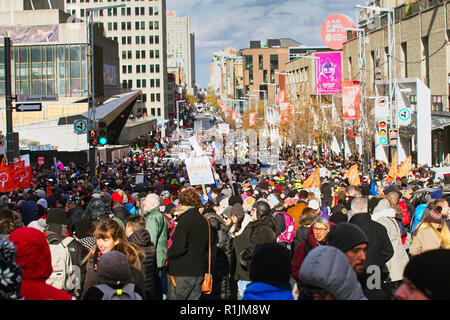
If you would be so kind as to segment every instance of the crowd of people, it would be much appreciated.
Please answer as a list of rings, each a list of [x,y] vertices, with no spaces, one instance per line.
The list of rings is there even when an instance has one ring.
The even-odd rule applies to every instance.
[[[110,163],[99,163],[96,177],[89,177],[88,168],[70,163],[62,170],[41,166],[33,167],[33,183],[31,188],[11,191],[0,196],[0,299],[24,300],[109,300],[114,299],[149,300],[345,300],[450,299],[450,283],[445,274],[450,265],[449,205],[442,192],[443,182],[436,179],[433,171],[426,167],[413,168],[409,175],[385,184],[389,166],[380,162],[371,163],[369,173],[360,177],[361,185],[351,185],[343,175],[352,164],[360,164],[358,159],[304,149],[296,152],[285,148],[281,154],[288,164],[275,175],[265,176],[261,174],[262,164],[231,165],[231,177],[225,166],[213,165],[215,183],[207,186],[191,186],[185,164],[162,160],[172,151],[173,143],[152,143],[146,148],[133,148],[128,156]],[[324,168],[320,178],[320,188],[306,190],[302,184],[315,168]],[[429,186],[435,190],[419,204],[415,200],[415,191]],[[135,183],[137,173],[143,173],[144,182]],[[207,288],[205,274],[210,274],[213,283]]]

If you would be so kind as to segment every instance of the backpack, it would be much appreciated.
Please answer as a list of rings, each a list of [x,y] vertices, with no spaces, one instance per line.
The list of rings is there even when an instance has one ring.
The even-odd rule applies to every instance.
[[[132,283],[128,283],[121,289],[113,289],[113,288],[106,284],[101,284],[94,286],[96,287],[103,292],[103,295],[102,300],[143,300],[141,296],[137,293],[134,291],[135,285]]]
[[[50,277],[46,281],[46,283],[56,288],[63,290],[67,292],[74,290],[77,286],[76,273],[73,266],[72,261],[71,255],[69,249],[69,244],[75,239],[71,237],[67,237],[60,241],[58,238],[47,238],[48,243],[50,248],[53,271]]]
[[[296,234],[294,219],[288,214],[287,214],[284,210],[279,213],[283,214],[285,225],[285,231],[278,236],[277,238],[277,242],[279,242],[292,243],[295,237],[295,232]]]

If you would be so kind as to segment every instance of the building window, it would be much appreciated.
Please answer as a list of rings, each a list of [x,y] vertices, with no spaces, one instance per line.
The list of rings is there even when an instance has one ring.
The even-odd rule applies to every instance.
[[[432,111],[444,111],[443,108],[443,96],[439,95],[432,95]]]
[[[278,55],[270,55],[270,68],[273,69],[278,69]]]
[[[250,69],[249,72],[249,84],[252,85],[253,83],[253,69]]]
[[[267,70],[263,70],[263,82],[267,83],[268,81],[268,72]]]
[[[153,21],[149,21],[149,30],[153,30],[154,26],[153,28],[153,24],[154,22]]]
[[[259,55],[258,58],[259,56],[259,68],[260,70],[263,69],[263,55]]]
[[[245,58],[245,68],[247,69],[251,69],[253,66],[253,56],[251,55],[246,55]]]

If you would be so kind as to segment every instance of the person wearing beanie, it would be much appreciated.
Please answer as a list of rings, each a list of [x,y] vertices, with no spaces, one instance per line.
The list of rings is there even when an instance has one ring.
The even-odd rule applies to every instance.
[[[304,297],[312,297],[313,300],[367,300],[354,271],[351,267],[347,257],[338,248],[331,246],[320,246],[311,250],[311,251],[305,259],[299,272],[298,277],[302,282],[307,293]]]
[[[275,242],[269,242],[258,244],[255,248],[250,267],[250,275],[251,283],[247,285],[242,300],[294,300],[291,290],[291,286],[289,282],[290,276],[290,254],[289,250]]]
[[[17,250],[14,244],[5,237],[0,237],[0,273],[1,277],[0,286],[0,300],[22,300],[23,298],[20,294],[21,285],[22,279],[22,271],[16,261]]]
[[[241,205],[242,207],[243,203],[243,198],[242,200],[241,196],[237,195],[232,195],[228,200],[228,205],[231,206],[232,206],[237,203]]]
[[[65,209],[57,208],[52,208],[48,210],[46,221],[46,225],[47,225],[46,229],[44,233],[45,236],[52,233],[55,234],[62,235],[65,237],[69,235],[67,228],[68,220],[67,213],[63,210]]]
[[[399,300],[450,300],[450,279],[447,275],[450,267],[450,250],[444,249],[437,249],[425,252],[412,258],[407,265],[404,271],[404,278],[402,283],[395,293],[395,298]]]
[[[49,245],[42,232],[33,228],[27,227],[21,227],[13,231],[9,236],[9,240],[14,243],[17,250],[17,254],[16,261],[22,271],[22,280],[20,294],[26,300],[75,300],[75,297],[64,291],[47,284],[46,281],[51,275],[53,271],[51,256]]]
[[[412,242],[409,251],[410,255],[414,256],[430,250],[442,248],[445,249],[450,249],[450,232],[448,226],[442,218],[442,205],[436,205],[436,207],[432,209],[428,215],[418,227],[416,231],[412,234]]]
[[[81,218],[81,216],[83,212],[83,210],[81,206],[81,200],[79,196],[75,195],[71,195],[67,200],[64,209],[69,217],[68,226],[68,230],[70,234],[73,234],[75,225]]]
[[[130,300],[142,300],[143,293],[140,290],[131,280],[132,272],[127,257],[124,253],[117,251],[110,251],[101,256],[98,262],[97,273],[97,282],[98,284],[88,289],[83,297],[83,300],[113,300],[112,297],[114,295],[120,299],[120,296],[125,296]]]

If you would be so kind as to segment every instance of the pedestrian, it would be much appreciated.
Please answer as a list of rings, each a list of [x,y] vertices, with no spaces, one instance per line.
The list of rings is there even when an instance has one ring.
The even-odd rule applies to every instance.
[[[251,283],[247,285],[242,300],[294,300],[291,290],[290,279],[290,251],[283,246],[273,241],[258,244],[255,248],[250,265],[250,275]]]
[[[289,214],[294,220],[295,226],[295,230],[297,231],[301,224],[300,223],[300,217],[302,216],[303,212],[303,211],[307,206],[308,192],[305,190],[301,190],[298,194],[298,198],[299,198],[296,205],[287,210],[287,214]]]
[[[152,242],[155,245],[158,274],[157,285],[155,293],[158,297],[165,298],[167,295],[167,274],[165,267],[167,253],[168,231],[168,227],[165,219],[159,208],[161,203],[160,198],[156,193],[149,193],[141,202],[141,209],[140,214],[145,217],[145,228],[149,231]]]
[[[1,277],[0,286],[0,300],[22,300],[23,298],[20,293],[22,280],[22,271],[16,261],[17,251],[15,245],[4,236],[0,236],[0,273]]]
[[[450,249],[450,232],[446,222],[443,220],[442,216],[443,207],[441,203],[437,202],[436,205],[419,225],[412,236],[412,242],[409,248],[409,254],[413,256],[417,255],[430,250],[442,248],[445,249]]]
[[[156,295],[157,267],[156,258],[156,250],[154,244],[152,243],[150,233],[145,228],[145,218],[139,215],[131,215],[127,221],[125,232],[129,242],[134,244],[143,250],[144,258],[143,262],[145,279],[145,294],[146,300],[155,300],[158,298]]]
[[[167,251],[168,273],[170,277],[168,289],[168,300],[199,300],[201,296],[201,289],[206,269],[205,266],[205,256],[208,251],[208,238],[209,228],[207,219],[200,214],[198,209],[202,207],[201,200],[199,194],[192,188],[187,188],[180,192],[178,198],[183,209],[183,212],[178,213],[177,224],[174,232],[172,236],[172,243],[170,247]]]
[[[99,259],[103,254],[114,250],[122,252],[126,255],[132,271],[132,282],[134,283],[140,288],[141,292],[145,292],[144,278],[142,261],[143,259],[143,254],[142,250],[127,240],[125,233],[121,226],[115,221],[111,219],[104,218],[98,221],[93,235],[96,239],[96,246],[86,257],[83,261],[86,265],[86,275],[83,290],[82,299],[90,287],[97,285],[97,277],[96,273]]]
[[[299,226],[296,232],[296,235],[293,242],[292,252],[292,256],[294,254],[299,245],[302,241],[307,239],[308,231],[311,225],[318,216],[318,215],[314,209],[307,207],[306,206],[303,210],[299,220]]]
[[[309,228],[308,232],[307,239],[302,241],[297,248],[292,259],[291,264],[291,275],[297,282],[297,287],[300,293],[299,299],[302,299],[301,296],[304,292],[302,290],[302,284],[298,275],[301,267],[305,258],[309,253],[313,249],[319,246],[327,245],[327,236],[330,229],[330,225],[328,220],[323,217],[317,217],[313,222]]]
[[[8,208],[4,207],[3,206],[0,210],[0,235],[9,235],[11,232],[20,227],[24,227],[24,226],[21,215],[17,212]],[[43,227],[42,230],[43,232]]]
[[[331,246],[322,246],[312,249],[305,259],[299,271],[298,277],[304,285],[305,291],[309,292],[302,297],[312,297],[313,300],[367,300],[358,281],[355,273],[351,267],[347,257],[343,254],[341,250]]]
[[[69,217],[68,226],[68,230],[71,235],[73,234],[75,228],[75,224],[81,219],[81,216],[83,212],[83,210],[81,206],[81,200],[79,196],[75,195],[71,195],[67,200],[65,206],[65,211]]]
[[[9,240],[15,244],[17,251],[16,261],[22,271],[22,280],[20,294],[26,300],[75,300],[75,297],[64,291],[47,284],[46,281],[51,275],[53,271],[50,250],[48,243],[43,233],[35,228],[26,227],[22,227],[14,230],[10,235]]]
[[[330,221],[336,224],[343,222],[347,222],[349,219],[347,215],[348,211],[346,207],[345,206],[345,199],[346,195],[345,190],[339,190],[337,193],[336,197],[337,201],[336,205],[331,208],[331,212]]]
[[[368,201],[366,198],[358,197],[352,200],[351,207],[352,215],[349,222],[355,224],[365,232],[369,241],[369,246],[367,252],[366,262],[365,266],[376,266],[381,275],[381,283],[385,282],[389,275],[389,271],[386,264],[392,257],[394,253],[394,250],[385,227],[376,221],[373,221],[371,216],[368,212]],[[388,299],[389,297],[383,288],[377,288],[375,286],[366,292],[366,297],[370,300],[381,300]]]
[[[404,278],[402,283],[395,293],[395,298],[401,300],[450,300],[450,286],[449,277],[445,276],[450,268],[450,250],[446,249],[434,249],[413,257],[407,265],[404,271]]]

